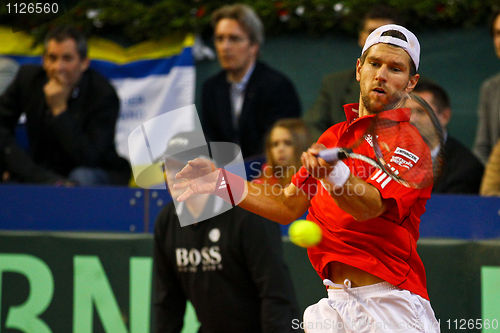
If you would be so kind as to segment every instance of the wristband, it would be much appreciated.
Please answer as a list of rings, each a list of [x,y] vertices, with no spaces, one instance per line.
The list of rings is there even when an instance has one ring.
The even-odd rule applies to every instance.
[[[219,175],[217,180],[215,189],[214,194],[220,197],[233,206],[233,207],[237,205],[244,199],[246,192],[246,181],[242,178],[222,168],[219,168]]]
[[[330,183],[336,187],[343,187],[347,181],[351,173],[349,167],[342,161],[337,161],[333,169],[327,177],[326,180]]]

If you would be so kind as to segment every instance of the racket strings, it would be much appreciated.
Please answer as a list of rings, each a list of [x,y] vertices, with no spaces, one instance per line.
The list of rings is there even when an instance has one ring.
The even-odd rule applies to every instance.
[[[393,179],[405,186],[416,188],[422,188],[430,186],[438,177],[442,169],[444,152],[444,140],[443,131],[432,108],[423,100],[416,95],[411,94],[404,98],[406,108],[400,111],[408,113],[394,116],[394,112],[386,113],[382,112],[371,118],[370,122],[358,128],[360,134],[354,136],[359,139],[350,145],[340,145],[348,148],[354,154],[349,154],[352,158],[347,159],[352,170],[365,180],[371,173],[380,172],[377,167],[387,174]],[[404,120],[411,115],[410,122]]]
[[[367,154],[356,153],[356,150],[353,150],[352,153],[359,154],[356,158],[347,158],[342,161],[349,167],[353,174],[362,179],[366,180],[380,169],[375,165],[371,164],[369,158],[365,160],[360,158]]]
[[[412,112],[410,122],[414,126],[416,127],[431,152],[432,165],[434,181],[435,181],[440,177],[444,161],[444,131],[437,117],[435,112],[432,108],[423,98],[416,94],[411,93],[408,107],[411,107]]]
[[[380,117],[376,120],[377,124],[374,128],[375,135],[374,144],[374,150],[376,158],[390,176],[407,186],[421,188],[426,187],[432,184],[434,176],[431,155],[428,147],[417,130],[406,122],[400,122]]]

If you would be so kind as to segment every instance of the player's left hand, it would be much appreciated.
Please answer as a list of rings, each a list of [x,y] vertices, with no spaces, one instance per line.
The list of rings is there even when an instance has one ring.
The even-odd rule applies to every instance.
[[[205,158],[196,158],[196,159],[189,161],[187,165],[180,171],[176,174],[175,179],[179,181],[173,185],[173,190],[183,190],[183,192],[175,199],[180,202],[184,201],[193,195],[200,194],[211,194],[215,192],[220,170],[216,168],[213,162]]]

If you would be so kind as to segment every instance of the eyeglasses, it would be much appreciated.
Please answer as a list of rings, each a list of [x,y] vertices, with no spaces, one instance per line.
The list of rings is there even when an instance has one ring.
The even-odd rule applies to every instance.
[[[226,39],[229,43],[230,44],[239,44],[247,40],[247,38],[235,35],[230,35],[228,36],[215,36],[214,38],[214,42],[217,44],[222,44]]]

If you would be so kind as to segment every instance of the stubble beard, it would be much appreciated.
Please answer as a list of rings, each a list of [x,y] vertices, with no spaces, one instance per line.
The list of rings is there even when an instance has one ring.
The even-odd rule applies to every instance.
[[[361,98],[365,108],[371,114],[375,114],[384,111],[400,108],[404,106],[407,94],[403,92],[398,92],[391,96],[388,103],[382,105],[382,107],[376,107],[367,94],[361,94]]]

